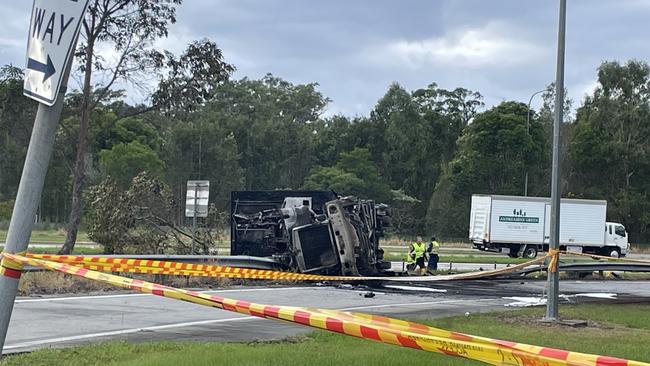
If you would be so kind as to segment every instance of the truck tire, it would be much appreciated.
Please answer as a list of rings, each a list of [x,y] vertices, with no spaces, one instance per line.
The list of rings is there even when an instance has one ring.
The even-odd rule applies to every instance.
[[[615,248],[606,248],[607,257],[608,256],[614,258],[618,258],[621,256],[620,251],[621,250],[617,247],[613,247]]]
[[[522,256],[523,258],[532,259],[536,258],[538,254],[538,249],[534,246],[528,245],[524,250]]]
[[[521,245],[517,244],[512,244],[508,246],[509,250],[508,256],[511,258],[518,258],[521,247]]]

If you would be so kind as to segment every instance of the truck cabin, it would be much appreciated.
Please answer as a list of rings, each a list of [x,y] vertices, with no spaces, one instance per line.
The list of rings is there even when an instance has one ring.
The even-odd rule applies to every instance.
[[[606,235],[611,236],[616,236],[624,238],[627,238],[628,234],[625,228],[622,224],[617,223],[607,222],[605,227]]]

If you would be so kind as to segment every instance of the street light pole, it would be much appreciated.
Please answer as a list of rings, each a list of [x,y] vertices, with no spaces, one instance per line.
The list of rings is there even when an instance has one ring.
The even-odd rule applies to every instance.
[[[561,125],[563,120],[564,98],[564,72],[565,50],[566,14],[566,0],[560,0],[557,61],[556,79],[555,88],[555,105],[553,131],[552,183],[551,192],[550,237],[549,252],[553,253],[555,257],[549,262],[548,271],[548,294],[546,315],[546,319],[550,321],[556,321],[558,317],[559,279],[557,270],[552,267],[557,264],[557,251],[559,247],[560,213],[561,193],[560,141]]]
[[[528,103],[527,116],[527,123],[526,121],[527,129],[527,134],[530,135],[530,120],[531,104],[533,99],[535,95],[545,92],[548,89],[544,89],[536,92],[532,94],[530,98]],[[528,170],[526,170],[525,177],[525,183],[524,196],[528,196]]]

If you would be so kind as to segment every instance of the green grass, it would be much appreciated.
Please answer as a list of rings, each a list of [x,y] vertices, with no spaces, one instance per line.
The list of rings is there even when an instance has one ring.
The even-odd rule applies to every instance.
[[[473,255],[449,255],[441,254],[439,258],[439,262],[466,263],[505,264],[519,264],[528,261],[528,259],[518,258],[512,258],[505,256],[501,257],[495,256]],[[396,261],[400,261],[404,259],[404,255],[397,255],[389,253],[384,255],[384,260]]]
[[[150,342],[144,343],[111,342],[81,347],[58,350],[44,350],[8,357],[0,362],[0,366],[29,365],[33,366],[48,365],[70,366],[75,365],[127,366],[180,365],[239,365],[243,366],[272,365],[302,366],[341,365],[453,365],[483,365],[481,363],[373,342],[321,331],[317,331],[307,336],[275,342],[237,343]],[[437,319],[425,322],[438,327],[478,335],[587,353],[602,354],[641,361],[650,362],[650,317],[645,316],[650,310],[650,305],[563,305],[560,312],[563,318],[595,320],[588,328],[579,329],[559,326],[548,326],[535,321],[543,315],[544,309],[539,308],[489,314]]]
[[[77,247],[73,250],[73,254],[86,255],[99,255],[104,253],[102,247],[85,247]],[[59,251],[60,247],[56,246],[57,247],[32,247],[28,249],[28,252],[39,254],[55,254]],[[3,246],[0,246],[0,252],[5,249]]]
[[[34,230],[31,235],[30,242],[34,243],[55,244],[62,244],[65,240],[65,232],[62,230]],[[85,231],[79,231],[77,238],[77,242],[88,242],[90,241]],[[0,230],[0,242],[5,242],[7,234],[7,230]]]
[[[465,263],[494,264],[521,264],[530,261],[530,259],[520,258],[512,258],[507,256],[481,255],[483,254],[471,255],[451,255],[441,254],[438,262]],[[593,259],[582,257],[572,257],[570,258],[564,257],[561,259],[562,263],[583,262],[589,262]],[[400,261],[404,259],[404,255],[397,255],[389,253],[384,255],[384,260],[396,261]],[[540,258],[543,254],[541,252],[538,258]]]

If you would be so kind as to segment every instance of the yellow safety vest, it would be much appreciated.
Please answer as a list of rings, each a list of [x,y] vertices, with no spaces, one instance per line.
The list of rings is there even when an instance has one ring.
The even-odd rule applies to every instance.
[[[432,241],[431,244],[431,253],[434,254],[439,254],[440,244],[436,241]]]
[[[415,259],[410,253],[406,253],[405,260],[406,263],[409,264],[415,263]]]
[[[425,251],[426,251],[425,244],[423,243],[413,243],[414,253],[416,259],[419,258],[424,257]]]

